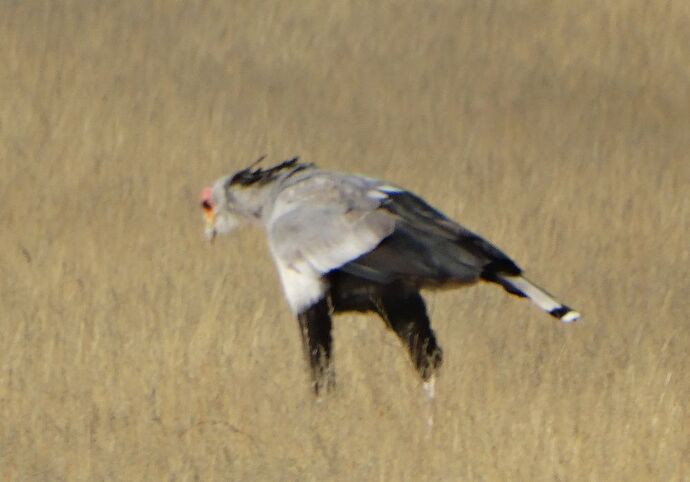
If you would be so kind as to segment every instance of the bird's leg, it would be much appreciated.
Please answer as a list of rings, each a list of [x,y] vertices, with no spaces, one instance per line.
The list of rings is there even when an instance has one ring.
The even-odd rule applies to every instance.
[[[386,322],[396,333],[406,345],[413,362],[423,381],[423,389],[426,400],[426,434],[429,438],[433,430],[435,403],[435,373],[442,363],[443,357],[442,350],[438,345],[427,314],[424,300],[418,292],[395,288],[384,291],[376,300],[377,311]]]
[[[381,316],[406,345],[415,366],[422,380],[422,386],[426,400],[426,437],[430,437],[434,427],[434,398],[436,394],[436,380],[435,373],[443,361],[443,352],[436,342],[436,338],[426,311],[426,306],[420,294],[396,287],[396,289],[388,289],[375,299],[376,308]]]
[[[418,292],[391,288],[382,293],[376,301],[377,310],[380,315],[406,345],[415,366],[426,386],[430,381],[433,375],[442,364],[443,356],[442,349],[438,345],[427,314],[424,301]]]
[[[435,406],[435,375],[433,375],[428,380],[423,381],[423,389],[426,400],[426,437],[430,438],[433,431]]]
[[[335,374],[331,367],[332,343],[331,330],[332,326],[331,311],[328,300],[324,298],[303,311],[298,316],[306,357],[311,369],[313,388],[317,396],[333,388],[335,384]]]

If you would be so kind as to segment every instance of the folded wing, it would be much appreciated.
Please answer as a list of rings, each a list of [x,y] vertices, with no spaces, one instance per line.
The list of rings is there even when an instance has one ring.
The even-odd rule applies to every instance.
[[[300,278],[316,279],[337,269],[372,282],[387,284],[401,279],[418,286],[435,286],[472,283],[481,278],[492,280],[496,272],[518,275],[521,270],[505,254],[485,240],[451,220],[418,197],[404,190],[359,177],[313,177],[292,184],[276,199],[275,216],[268,227],[270,245],[281,275],[288,296],[293,306],[305,306],[323,294],[314,288],[307,293],[295,288]]]
[[[389,193],[379,209],[395,219],[395,230],[374,249],[342,267],[343,271],[381,283],[389,283],[398,279],[405,279],[419,286],[441,286],[445,284],[465,284],[474,282],[481,278],[493,281],[496,273],[520,274],[521,270],[508,256],[484,239],[451,220],[415,195],[405,191]]]

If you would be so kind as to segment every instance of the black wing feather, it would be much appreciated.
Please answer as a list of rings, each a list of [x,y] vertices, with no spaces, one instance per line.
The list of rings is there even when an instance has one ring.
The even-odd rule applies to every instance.
[[[520,268],[505,254],[489,242],[455,222],[417,196],[408,192],[390,194],[381,207],[395,215],[398,220],[395,230],[374,249],[340,268],[344,272],[379,283],[387,284],[396,280],[405,279],[418,286],[436,286],[448,283],[457,284],[472,283],[481,278],[496,282],[498,273],[516,275],[521,273]]]

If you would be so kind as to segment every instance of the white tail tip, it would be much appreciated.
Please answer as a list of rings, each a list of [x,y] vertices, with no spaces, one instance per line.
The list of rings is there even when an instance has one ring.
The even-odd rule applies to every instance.
[[[581,316],[582,315],[578,312],[573,310],[571,310],[560,318],[561,321],[566,323],[570,323],[578,320]]]

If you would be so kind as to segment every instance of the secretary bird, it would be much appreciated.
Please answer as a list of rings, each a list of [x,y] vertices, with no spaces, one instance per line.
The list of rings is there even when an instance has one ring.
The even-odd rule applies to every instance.
[[[264,226],[269,245],[290,308],[299,321],[306,357],[311,368],[312,386],[317,395],[335,386],[332,366],[331,314],[352,311],[377,313],[404,343],[427,391],[433,396],[434,374],[441,365],[443,355],[432,328],[420,290],[462,286],[484,281],[499,285],[511,294],[527,298],[540,308],[563,322],[576,321],[580,315],[523,276],[521,268],[497,247],[449,218],[409,191],[389,183],[361,176],[322,170],[310,163],[301,163],[297,157],[265,169],[255,168],[262,158],[247,168],[218,180],[203,190],[201,202],[206,221],[205,234],[209,241],[248,222]]]

